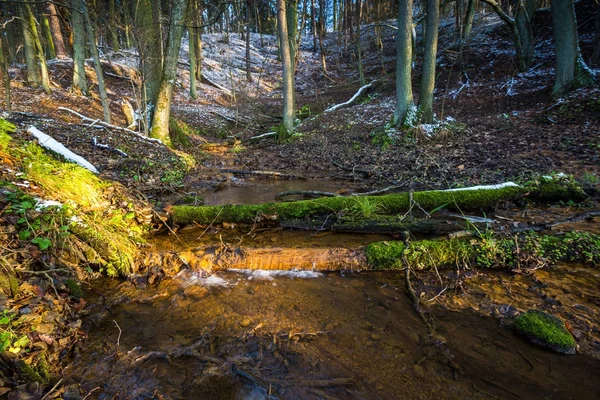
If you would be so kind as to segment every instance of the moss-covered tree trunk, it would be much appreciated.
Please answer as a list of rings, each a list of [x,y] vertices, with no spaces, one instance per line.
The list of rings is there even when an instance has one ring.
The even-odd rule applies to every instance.
[[[35,42],[28,15],[27,8],[30,6],[27,4],[21,4],[19,8],[20,14],[20,23],[22,30],[24,48],[27,70],[27,83],[34,88],[38,88],[42,82],[37,58]]]
[[[285,131],[280,134],[279,140],[283,140],[293,132],[295,111],[294,98],[294,70],[292,56],[292,51],[290,44],[287,22],[285,0],[277,0],[277,15],[280,49],[283,71],[283,128]]]
[[[412,22],[413,0],[399,0],[397,40],[396,79],[396,105],[393,120],[393,125],[397,127],[402,127],[408,125],[412,125],[414,116],[414,108],[411,79],[412,55]]]
[[[118,18],[116,9],[115,0],[108,0],[108,5],[109,19],[110,23],[109,30],[111,41],[112,48],[115,52],[120,50],[120,47],[118,31]]]
[[[464,25],[463,40],[468,41],[471,35],[475,12],[476,0],[469,0],[467,6]]]
[[[556,50],[556,74],[555,83],[553,89],[553,96],[558,97],[572,89],[587,86],[593,84],[595,80],[593,72],[586,65],[581,55],[578,36],[576,19],[573,0],[553,0],[551,9],[553,30]]]
[[[52,59],[56,58],[56,52],[52,34],[48,17],[46,13],[41,13],[40,17],[41,19],[41,24],[45,46],[46,56],[48,59]]]
[[[419,114],[423,123],[433,123],[433,94],[435,87],[435,77],[437,50],[439,23],[439,0],[426,0],[426,23],[427,29],[425,35],[425,50],[423,62],[422,74],[419,95]]]
[[[526,7],[524,0],[516,0],[515,9],[515,22],[519,33],[519,37],[521,48],[521,55],[523,67],[527,69],[530,68],[534,60],[534,40],[531,25],[531,19],[534,14],[530,14],[531,8]]]
[[[151,127],[162,76],[162,41],[161,32],[155,23],[153,15],[162,13],[157,3],[151,0],[139,0],[136,4],[134,16],[135,22],[135,28],[134,37],[136,46],[140,55],[140,69],[142,76],[142,80],[141,107],[143,108],[145,117],[142,123],[144,131],[148,134]]]
[[[39,31],[37,28],[37,22],[34,14],[29,4],[24,4],[24,9],[27,20],[28,29],[31,34],[35,48],[35,52],[37,60],[36,65],[39,61],[41,74],[41,84],[44,90],[47,94],[51,94],[50,79],[46,61],[45,52],[41,40]]]
[[[9,113],[11,112],[11,92],[9,70],[8,72],[9,66],[5,52],[6,44],[5,46],[4,38],[0,36],[0,65],[3,83],[4,83],[5,101],[5,111]]]
[[[173,87],[177,78],[177,64],[180,47],[188,11],[189,0],[175,0],[172,4],[170,23],[167,39],[162,79],[161,78],[160,87],[156,101],[156,107],[153,118],[151,132],[150,136],[162,140],[165,144],[170,145],[169,128],[170,111]]]
[[[74,93],[85,95],[88,95],[87,81],[85,73],[85,33],[84,18],[82,13],[77,11],[81,9],[80,4],[81,0],[71,0],[71,4],[72,10],[71,15],[71,19],[73,35],[73,70],[72,89]]]

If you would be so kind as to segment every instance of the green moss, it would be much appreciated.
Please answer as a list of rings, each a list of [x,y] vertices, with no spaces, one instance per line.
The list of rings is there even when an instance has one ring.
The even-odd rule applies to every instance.
[[[540,311],[530,310],[518,316],[515,321],[515,327],[518,332],[537,344],[563,353],[574,354],[576,350],[576,344],[575,340],[561,320],[549,314]]]
[[[17,360],[16,365],[20,375],[24,379],[29,382],[36,382],[44,385],[48,384],[48,381],[30,365],[26,364],[23,360]]]
[[[564,175],[556,175],[552,176],[542,177],[531,185],[532,191],[529,197],[539,201],[548,202],[570,201],[577,202],[583,201],[587,196],[581,186],[572,176]]]
[[[369,244],[365,249],[368,264],[371,269],[393,269],[402,268],[402,254],[412,268],[421,269],[427,269],[435,267],[454,267],[461,266],[473,268],[517,268],[536,267],[547,263],[566,262],[575,262],[584,263],[594,266],[600,265],[600,235],[581,232],[571,232],[566,234],[554,235],[546,235],[535,233],[531,233],[515,237],[495,238],[490,235],[475,239],[425,240],[405,244],[401,242],[377,242]]]
[[[65,283],[66,286],[69,290],[71,297],[76,298],[74,299],[79,299],[83,296],[83,292],[80,285],[76,281],[71,279],[67,279]]]
[[[252,205],[200,206],[173,206],[172,213],[174,222],[185,224],[196,222],[202,224],[229,222],[251,222],[257,219],[264,218],[273,220],[288,219],[349,212],[364,211],[365,207],[360,206],[368,205],[369,214],[383,213],[392,214],[409,210],[413,201],[426,210],[430,210],[440,207],[465,210],[470,209],[489,208],[494,206],[500,201],[515,200],[524,196],[528,190],[517,186],[510,186],[499,189],[480,189],[453,191],[430,191],[416,192],[411,194],[407,192],[382,196],[364,196],[359,204],[355,196],[341,197],[331,197],[285,203],[268,203]]]

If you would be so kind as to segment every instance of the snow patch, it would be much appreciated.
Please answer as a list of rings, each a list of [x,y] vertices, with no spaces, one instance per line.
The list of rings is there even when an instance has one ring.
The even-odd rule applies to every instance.
[[[75,163],[87,169],[96,174],[98,174],[98,171],[92,164],[82,157],[76,154],[54,139],[48,135],[42,132],[33,126],[29,126],[28,130],[32,135],[38,139],[40,146],[52,151],[61,155],[66,159]]]
[[[63,204],[57,201],[51,200],[46,200],[35,198],[37,199],[33,199],[36,201],[35,210],[37,211],[41,211],[47,208],[52,207],[61,207],[64,205]]]
[[[445,191],[448,192],[456,191],[475,190],[496,190],[508,187],[519,187],[521,186],[513,182],[506,182],[504,183],[492,185],[484,185],[476,186],[461,188],[446,189]]]

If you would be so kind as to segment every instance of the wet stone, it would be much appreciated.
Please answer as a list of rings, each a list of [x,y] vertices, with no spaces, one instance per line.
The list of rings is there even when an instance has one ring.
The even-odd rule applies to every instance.
[[[243,327],[248,327],[252,322],[250,318],[245,318],[240,322],[240,326]]]

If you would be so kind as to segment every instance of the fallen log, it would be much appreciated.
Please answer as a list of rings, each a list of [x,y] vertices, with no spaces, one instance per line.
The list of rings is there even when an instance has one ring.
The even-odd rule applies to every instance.
[[[351,105],[356,102],[365,91],[371,87],[375,81],[372,81],[372,82],[368,84],[363,86],[347,101],[346,102],[331,106],[327,108],[324,112],[325,113],[331,112],[337,110],[341,108],[347,107]]]
[[[172,218],[175,223],[184,224],[194,223],[204,224],[230,222],[244,222],[277,221],[308,217],[344,214],[365,212],[366,207],[376,214],[392,215],[399,213],[405,213],[413,209],[434,210],[445,208],[462,211],[472,209],[489,209],[504,201],[515,201],[526,199],[544,201],[569,200],[579,201],[585,198],[585,193],[578,186],[557,181],[542,180],[523,187],[511,182],[501,184],[457,189],[399,193],[380,196],[338,196],[282,203],[271,203],[240,205],[210,206],[172,206]]]
[[[28,132],[38,139],[40,146],[59,154],[66,159],[83,167],[94,173],[98,174],[98,170],[88,161],[82,157],[76,154],[57,141],[53,138],[37,129],[33,125],[28,128]]]

